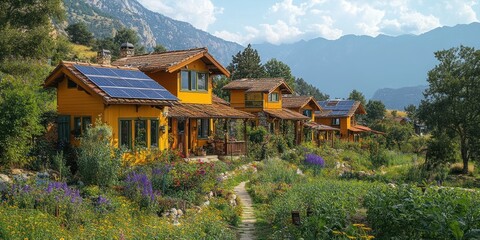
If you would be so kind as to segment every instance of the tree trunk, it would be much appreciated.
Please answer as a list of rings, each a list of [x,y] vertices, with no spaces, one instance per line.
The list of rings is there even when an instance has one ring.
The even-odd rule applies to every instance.
[[[463,168],[462,173],[464,174],[468,174],[468,164],[469,160],[468,151],[467,141],[466,141],[465,137],[461,137],[461,147],[460,145],[461,151],[461,156],[463,163]]]

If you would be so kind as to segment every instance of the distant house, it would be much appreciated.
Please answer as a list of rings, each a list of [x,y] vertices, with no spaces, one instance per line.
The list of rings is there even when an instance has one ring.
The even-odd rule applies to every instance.
[[[161,150],[168,148],[168,139],[166,114],[168,107],[178,102],[178,99],[159,84],[136,68],[116,67],[107,65],[89,64],[70,62],[61,62],[46,79],[44,85],[46,87],[53,87],[57,89],[58,133],[58,141],[66,143],[76,143],[76,138],[82,134],[88,125],[93,124],[98,116],[105,122],[112,127],[113,135],[113,145],[120,146],[132,147],[141,145],[148,148],[157,148]]]
[[[171,139],[171,148],[181,150],[187,156],[194,154],[199,155],[199,149],[204,149],[211,143],[217,120],[222,120],[223,124],[219,127],[226,128],[226,122],[233,119],[247,120],[255,117],[252,114],[230,107],[212,94],[214,75],[221,75],[229,77],[230,73],[212,56],[205,47],[186,50],[171,51],[137,56],[128,56],[117,60],[111,65],[122,66],[130,66],[138,68],[148,76],[164,87],[178,99],[179,103],[171,107],[168,113],[168,127]],[[246,147],[245,141],[237,141],[233,142],[226,139],[227,143],[222,142],[222,150],[218,149],[213,153],[220,154],[241,154],[245,153]],[[233,148],[227,144],[234,144]]]
[[[267,127],[271,132],[280,134],[281,130],[286,130],[285,125],[289,122],[294,124],[295,132],[295,138],[297,142],[301,141],[302,122],[311,119],[311,116],[306,116],[296,111],[282,107],[283,101],[283,94],[293,94],[292,90],[282,78],[246,78],[233,81],[221,88],[230,92],[230,103],[233,108],[254,114],[256,117],[256,125],[261,125]]]
[[[314,98],[310,96],[298,96],[284,95],[283,98],[282,107],[294,111],[301,113],[305,116],[310,117],[310,120],[304,124],[304,137],[306,141],[312,141],[318,143],[323,142],[327,140],[333,140],[334,132],[339,130],[338,128],[334,128],[323,124],[319,124],[315,122],[315,112],[322,112],[323,110]]]
[[[365,108],[359,101],[347,100],[330,100],[326,101],[318,101],[319,104],[323,110],[322,112],[317,112],[315,115],[315,121],[320,124],[327,125],[336,128],[340,128],[340,138],[344,140],[353,141],[359,141],[361,133],[369,132],[373,131],[370,128],[357,124],[356,120],[356,116],[360,114],[366,114]]]

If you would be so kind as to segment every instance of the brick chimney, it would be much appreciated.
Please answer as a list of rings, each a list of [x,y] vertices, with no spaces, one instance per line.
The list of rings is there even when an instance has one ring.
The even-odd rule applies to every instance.
[[[106,65],[110,65],[111,63],[111,52],[108,50],[103,49],[97,52],[97,63],[99,64]]]
[[[120,56],[121,58],[130,57],[134,56],[134,45],[130,43],[126,42],[127,43],[122,43],[120,49]]]

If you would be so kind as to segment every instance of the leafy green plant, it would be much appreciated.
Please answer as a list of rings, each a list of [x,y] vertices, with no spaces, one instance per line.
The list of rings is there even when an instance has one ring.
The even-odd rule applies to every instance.
[[[102,123],[100,119],[97,119],[95,126],[88,128],[85,134],[81,137],[80,144],[78,148],[78,170],[82,180],[87,184],[93,184],[101,186],[111,186],[117,182],[121,164],[121,149],[116,149],[110,144],[111,142],[112,132],[110,127],[106,123]]]

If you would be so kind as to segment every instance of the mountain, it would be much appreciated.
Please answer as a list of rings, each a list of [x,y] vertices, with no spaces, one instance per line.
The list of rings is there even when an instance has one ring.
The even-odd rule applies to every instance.
[[[383,102],[387,109],[394,109],[403,111],[405,107],[411,104],[418,106],[423,98],[423,92],[429,87],[424,85],[412,87],[405,87],[396,89],[388,88],[383,88],[376,91],[371,99],[375,100],[379,100]]]
[[[274,45],[270,44],[256,44],[252,45],[259,53],[263,61],[274,58],[283,62],[291,67],[293,75],[304,79],[332,97],[346,98],[353,88],[363,92],[367,98],[372,97],[375,90],[383,88],[400,88],[410,86],[426,85],[427,72],[437,64],[434,54],[435,51],[463,45],[480,48],[480,23],[472,23],[467,25],[459,25],[452,27],[441,27],[420,35],[404,35],[396,37],[381,35],[375,37],[347,35],[335,40],[329,40],[318,38],[307,41],[301,41],[291,44]]]
[[[96,38],[101,38],[113,36],[117,29],[124,27],[135,29],[138,33],[142,44],[151,49],[158,44],[165,46],[169,50],[186,49],[200,47],[207,47],[212,55],[224,65],[228,65],[231,61],[232,55],[244,49],[244,47],[236,43],[223,40],[204,31],[195,28],[189,23],[174,20],[158,13],[153,12],[147,9],[135,0],[64,0],[64,5],[67,12],[67,20],[68,24],[80,22],[85,22]]]

